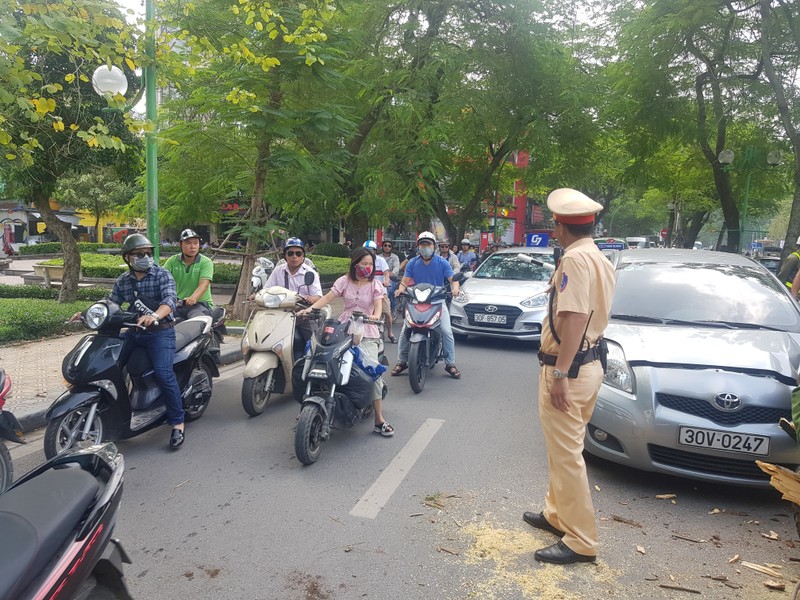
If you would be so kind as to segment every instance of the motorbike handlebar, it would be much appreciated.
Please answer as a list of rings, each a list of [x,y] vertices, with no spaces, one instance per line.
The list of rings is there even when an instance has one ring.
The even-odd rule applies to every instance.
[[[144,330],[146,327],[135,322],[133,323],[123,323],[123,325],[129,327],[133,327]],[[158,326],[160,321],[156,320],[153,322],[153,326]]]

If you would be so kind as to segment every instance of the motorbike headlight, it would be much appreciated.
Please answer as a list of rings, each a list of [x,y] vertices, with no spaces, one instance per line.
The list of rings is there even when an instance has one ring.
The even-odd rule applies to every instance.
[[[413,292],[415,300],[418,302],[424,303],[428,301],[432,291],[429,287],[428,289],[414,289]]]
[[[286,294],[277,294],[263,293],[256,295],[256,304],[257,304],[266,308],[278,308],[281,304],[286,298]]]
[[[607,371],[602,382],[613,388],[632,394],[634,393],[635,385],[634,375],[626,359],[622,348],[619,344],[607,340],[608,350]]]
[[[546,306],[548,302],[548,296],[546,292],[544,292],[528,298],[519,303],[526,308],[536,308]]]
[[[88,308],[85,313],[84,319],[87,327],[93,330],[97,330],[103,325],[109,314],[109,310],[107,305],[103,303],[96,303]]]
[[[460,290],[457,296],[453,298],[453,302],[460,304],[465,304],[469,302],[469,297],[464,288],[460,288]]]

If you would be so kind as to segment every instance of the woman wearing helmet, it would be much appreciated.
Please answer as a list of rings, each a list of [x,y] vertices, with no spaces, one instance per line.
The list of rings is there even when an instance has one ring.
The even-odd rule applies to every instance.
[[[371,240],[364,241],[363,247],[369,251],[373,258],[375,267],[375,279],[381,282],[384,288],[383,309],[383,316],[386,330],[387,338],[390,343],[396,343],[396,339],[393,334],[392,329],[392,310],[388,295],[388,291],[391,285],[390,272],[389,264],[384,257],[378,254],[378,247],[377,243]]]
[[[186,319],[206,315],[210,316],[213,304],[211,290],[211,283],[213,279],[214,269],[213,261],[200,253],[201,238],[193,229],[185,229],[181,233],[179,242],[181,253],[172,256],[166,260],[164,266],[172,275],[175,280],[179,304],[175,312],[176,317]]]
[[[118,276],[108,299],[119,305],[129,302],[131,310],[139,314],[137,322],[144,330],[129,329],[122,337],[129,340],[124,346],[124,351],[119,364],[124,363],[135,347],[140,346],[146,348],[165,401],[168,423],[171,427],[169,446],[174,449],[180,448],[185,440],[184,421],[184,412],[181,394],[173,369],[176,342],[173,313],[177,302],[175,282],[169,271],[155,264],[153,258],[153,245],[145,235],[137,233],[127,236],[122,245],[122,256],[130,271]]]

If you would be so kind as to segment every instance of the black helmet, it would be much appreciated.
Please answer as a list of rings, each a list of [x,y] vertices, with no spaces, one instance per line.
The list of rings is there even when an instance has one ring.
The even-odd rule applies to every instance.
[[[144,234],[139,233],[135,233],[126,237],[123,242],[121,250],[123,256],[128,254],[137,249],[144,248],[154,249],[154,245],[150,241]]]
[[[196,238],[201,241],[201,236],[193,230],[188,228],[181,232],[180,237],[180,243],[189,239]]]

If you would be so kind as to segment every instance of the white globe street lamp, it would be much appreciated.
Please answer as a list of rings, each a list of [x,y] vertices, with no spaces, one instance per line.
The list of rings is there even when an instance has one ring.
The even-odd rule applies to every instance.
[[[112,66],[102,65],[95,70],[92,76],[92,84],[95,91],[100,96],[120,94],[124,96],[128,87],[128,82],[122,70],[116,66]]]

